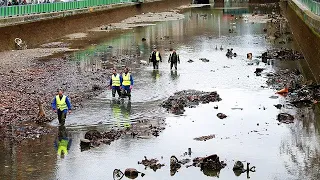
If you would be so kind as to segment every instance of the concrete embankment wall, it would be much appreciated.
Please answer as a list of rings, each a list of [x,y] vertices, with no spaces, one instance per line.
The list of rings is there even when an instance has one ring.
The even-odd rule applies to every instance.
[[[298,46],[305,56],[305,60],[300,61],[301,68],[305,76],[309,79],[313,80],[319,84],[320,82],[320,37],[319,35],[320,21],[319,17],[317,17],[308,10],[302,7],[299,7],[293,0],[289,0],[287,3],[283,3],[282,8],[288,20],[294,36]]]
[[[320,16],[317,15],[311,12],[308,8],[303,5],[297,0],[288,0],[288,3],[289,5],[297,14],[314,32],[314,33],[320,37]]]
[[[0,51],[15,49],[14,39],[18,37],[27,42],[29,48],[34,47],[40,44],[48,42],[53,41],[66,35],[69,34],[81,32],[85,32],[85,31],[101,25],[106,25],[110,23],[114,23],[135,15],[143,13],[154,12],[159,12],[169,10],[173,8],[191,3],[191,0],[162,0],[151,2],[143,3],[139,5],[136,4],[116,6],[110,9],[103,10],[97,11],[87,11],[83,13],[79,13],[71,16],[67,16],[28,23],[13,25],[0,28]]]

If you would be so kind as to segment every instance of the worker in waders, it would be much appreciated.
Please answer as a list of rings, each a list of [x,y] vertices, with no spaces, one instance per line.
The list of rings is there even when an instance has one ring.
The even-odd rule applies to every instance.
[[[176,53],[176,50],[172,50],[174,51],[169,55],[168,63],[170,63],[170,69],[171,71],[174,65],[175,69],[176,71],[177,69],[177,63],[181,64],[180,63],[179,55]]]
[[[129,69],[127,67],[124,69],[124,73],[123,73],[121,78],[122,80],[121,85],[122,83],[122,95],[124,96],[128,96],[129,102],[131,99],[131,92],[133,85],[133,78],[131,74],[130,72],[129,74]]]
[[[69,98],[67,96],[63,95],[63,91],[61,90],[59,90],[58,93],[53,100],[51,105],[53,110],[58,114],[58,118],[60,126],[65,124],[65,120],[66,118],[67,112],[71,113],[71,104]]]
[[[159,50],[158,52],[156,48],[155,47],[150,55],[149,59],[150,60],[148,61],[153,63],[153,69],[159,69],[159,61],[162,62],[162,60]]]
[[[116,92],[117,92],[120,99],[121,95],[121,86],[122,78],[118,73],[117,75],[117,70],[115,69],[113,69],[113,73],[111,77],[109,85],[110,89],[112,89],[112,97],[115,97]]]
[[[71,145],[72,141],[72,139],[67,136],[67,134],[65,126],[59,126],[58,138],[55,140],[54,144],[56,151],[57,149],[57,154],[62,158],[64,158],[65,155],[67,155]]]

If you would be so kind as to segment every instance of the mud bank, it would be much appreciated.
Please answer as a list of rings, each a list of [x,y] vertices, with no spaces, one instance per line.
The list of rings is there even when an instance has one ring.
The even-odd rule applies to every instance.
[[[15,48],[14,43],[14,39],[18,37],[27,42],[28,47],[32,48],[36,47],[41,44],[50,42],[69,34],[77,33],[86,31],[96,27],[112,23],[118,22],[132,16],[139,14],[151,12],[159,12],[171,10],[173,8],[177,7],[191,3],[191,0],[182,0],[176,1],[165,0],[161,1],[157,1],[145,3],[137,6],[135,5],[124,7],[86,14],[82,14],[56,19],[48,20],[37,22],[19,25],[0,28],[0,51],[10,50]]]
[[[56,93],[58,88],[64,89],[66,93],[71,98],[74,109],[81,107],[81,101],[97,96],[106,86],[107,72],[103,71],[89,72],[91,71],[79,72],[79,65],[71,61],[67,54],[60,58],[46,59],[41,59],[41,57],[50,55],[53,53],[70,51],[70,49],[64,48],[53,48],[51,49],[37,49],[23,50],[15,52],[4,52],[0,54],[6,61],[1,61],[1,67],[0,72],[2,81],[1,85],[0,118],[0,136],[5,137],[14,138],[14,132],[21,134],[21,129],[25,132],[29,130],[26,128],[20,128],[25,126],[25,122],[29,120],[35,120],[39,111],[38,101],[42,104],[43,108],[46,113],[47,120],[51,120],[56,116],[51,110],[51,102]],[[26,138],[33,137],[31,132],[25,134]]]

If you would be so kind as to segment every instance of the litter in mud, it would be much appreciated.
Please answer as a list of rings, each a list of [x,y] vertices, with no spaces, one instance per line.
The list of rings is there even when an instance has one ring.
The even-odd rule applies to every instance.
[[[192,165],[196,167],[200,167],[200,169],[205,175],[212,176],[219,176],[220,170],[224,168],[226,165],[227,164],[223,161],[220,161],[218,156],[215,154],[205,157],[198,157],[193,159],[193,163]]]
[[[290,71],[288,70],[282,70],[277,73],[269,74],[267,82],[268,85],[276,89],[282,89],[286,88],[286,95],[288,96],[288,100],[293,106],[298,107],[310,106],[317,103],[320,99],[320,86],[316,84],[315,84],[311,81],[305,81],[304,77],[302,75],[299,70]]]
[[[144,178],[145,174],[138,171],[137,169],[133,168],[128,168],[126,169],[125,169],[124,173],[119,169],[115,169],[113,172],[113,179],[116,180],[120,180],[125,176],[130,179],[136,179],[139,175],[140,173],[142,178],[143,176]]]
[[[293,49],[280,48],[282,49],[276,49],[268,50],[267,52],[263,53],[261,57],[263,62],[267,63],[267,59],[284,60],[299,60],[304,59],[304,57],[300,52],[292,50]]]
[[[152,136],[157,137],[165,128],[165,124],[163,119],[159,118],[153,118],[155,119],[143,120],[139,120],[139,122],[129,126],[130,127],[125,127],[122,129],[116,129],[118,130],[112,129],[110,130],[102,133],[96,130],[89,130],[89,131],[85,133],[84,139],[82,140],[80,144],[83,150],[84,149],[88,149],[91,147],[96,147],[102,145],[100,144],[105,144],[109,145],[114,141],[120,138],[125,135],[130,136],[133,138],[148,139],[152,137]]]
[[[233,50],[233,48],[229,49],[227,49],[226,57],[227,56],[229,58],[236,57],[237,55],[237,54],[232,52]]]
[[[278,113],[277,120],[282,123],[289,124],[294,122],[294,116],[291,115],[287,113],[280,113],[279,115]]]
[[[210,60],[206,58],[200,58],[199,60],[203,62],[209,62]]]
[[[173,176],[176,174],[181,167],[181,166],[186,164],[192,161],[189,159],[185,159],[179,160],[175,157],[177,156],[171,156],[170,159],[170,175]]]
[[[228,116],[222,113],[218,113],[217,116],[219,119],[223,119],[227,117]]]
[[[283,106],[284,105],[278,104],[277,105],[273,105],[278,109],[281,109]]]
[[[159,169],[164,166],[166,165],[159,163],[157,162],[160,160],[154,159],[147,159],[147,158],[145,155],[143,160],[138,162],[138,164],[141,164],[145,166],[145,168],[149,167],[151,169],[155,171]]]
[[[122,130],[116,130],[112,129],[112,130],[102,133],[96,130],[92,130],[88,131],[85,135],[85,139],[91,140],[90,141],[92,146],[98,146],[102,144],[110,144],[111,142],[116,140],[120,138],[125,132]]]
[[[215,135],[213,134],[211,135],[203,136],[195,138],[194,139],[194,140],[199,141],[205,141],[215,138]]]
[[[245,170],[244,165],[241,161],[236,161],[233,167],[233,171],[236,176],[240,176],[241,174],[246,172],[247,174],[247,178],[250,178],[249,175],[250,172],[254,172],[256,171],[255,169],[256,167],[254,166],[250,167],[250,163],[247,163],[247,166]]]
[[[174,114],[183,114],[185,110],[184,108],[186,107],[198,105],[201,103],[205,104],[211,102],[220,101],[222,100],[217,92],[207,92],[192,90],[186,90],[178,92],[177,92],[173,95],[168,98],[168,99],[161,103],[161,106],[169,111]]]

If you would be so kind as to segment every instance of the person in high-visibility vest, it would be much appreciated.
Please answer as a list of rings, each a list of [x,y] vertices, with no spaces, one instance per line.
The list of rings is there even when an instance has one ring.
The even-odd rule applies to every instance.
[[[112,88],[112,97],[115,97],[116,91],[118,94],[120,99],[121,95],[121,87],[122,77],[118,74],[116,69],[113,69],[113,73],[111,77],[109,85],[110,87],[111,90]]]
[[[57,154],[62,158],[65,156],[63,155],[67,155],[71,145],[72,141],[72,139],[67,136],[67,132],[65,126],[59,126],[59,129],[58,136],[54,143],[54,146],[57,151]]]
[[[133,78],[131,74],[130,72],[129,74],[129,69],[127,67],[124,69],[124,73],[122,75],[122,79],[121,77],[122,81],[121,83],[122,85],[123,95],[128,96],[130,102],[131,98],[131,92],[133,85]]]
[[[162,62],[162,60],[159,50],[158,52],[156,48],[155,47],[150,55],[149,60],[149,62],[153,62],[153,69],[158,69],[159,67],[159,61]]]
[[[52,106],[52,108],[58,115],[59,124],[62,125],[66,124],[65,123],[66,116],[67,112],[71,113],[71,105],[70,100],[67,95],[63,95],[63,91],[61,90],[59,90],[57,95],[53,98],[51,106]]]

